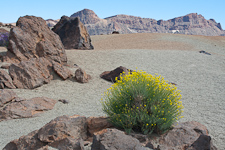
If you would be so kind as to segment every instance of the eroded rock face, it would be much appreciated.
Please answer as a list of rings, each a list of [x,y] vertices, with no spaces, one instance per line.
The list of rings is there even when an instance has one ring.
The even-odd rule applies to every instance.
[[[3,89],[6,87],[6,88],[15,89],[16,88],[12,82],[12,79],[10,75],[9,77],[9,75],[6,71],[1,69],[0,72],[0,88]]]
[[[82,23],[86,26],[89,33],[91,35],[111,34],[114,31],[118,31],[122,34],[135,33],[171,33],[188,34],[195,35],[218,36],[224,36],[225,32],[222,28],[220,23],[217,23],[214,19],[206,20],[202,15],[195,13],[191,13],[184,16],[178,17],[168,20],[157,20],[150,18],[143,18],[135,16],[125,15],[117,15],[109,17],[102,19],[97,16],[93,11],[88,9],[84,9],[71,15],[71,17],[79,17]]]
[[[46,23],[42,18],[33,16],[23,16],[25,17],[20,17],[17,22],[15,27],[10,31],[8,50],[7,55],[4,59],[6,61],[18,62],[23,61],[27,61],[28,59],[35,58],[44,57],[51,61],[55,61],[64,64],[67,62],[67,59],[65,51],[61,41],[57,34],[56,34],[50,30]]]
[[[123,72],[126,76],[129,72],[132,72],[132,70],[130,70],[124,67],[120,66],[121,67],[118,67],[115,69],[111,71],[106,71],[101,74],[100,77],[108,81],[115,82],[117,81],[114,79],[118,78],[119,81],[120,77],[120,76]]]
[[[66,49],[76,49],[89,50],[94,49],[93,45],[91,43],[91,39],[86,28],[83,24],[79,19],[78,17],[74,18],[70,18],[66,16],[62,16],[60,20],[52,30],[57,34],[58,34],[61,39],[63,44]]]
[[[18,88],[29,89],[33,89],[42,85],[50,82],[53,78],[53,77],[51,74],[52,65],[46,58],[42,57],[40,58],[33,58],[27,61],[22,61],[18,64],[14,64],[10,65],[9,70],[9,74],[11,77],[13,81],[13,84]]]
[[[11,100],[12,101],[4,106],[5,107],[0,108],[0,121],[11,119],[28,118],[37,116],[45,111],[53,109],[57,101],[54,100],[49,98],[43,97],[38,97],[27,100],[22,98],[16,97],[15,98]],[[9,98],[11,99],[10,96]]]

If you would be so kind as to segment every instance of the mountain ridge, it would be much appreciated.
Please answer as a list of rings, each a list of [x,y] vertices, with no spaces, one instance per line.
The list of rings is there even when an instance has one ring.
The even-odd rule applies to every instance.
[[[188,14],[184,16],[176,17],[172,19],[166,20],[158,20],[150,18],[145,18],[134,16],[122,14],[110,16],[103,19],[99,18],[95,12],[89,9],[84,9],[71,15],[70,17],[79,17],[82,23],[84,23],[88,30],[90,35],[109,34],[116,30],[123,34],[132,33],[173,33],[188,34],[195,35],[218,36],[224,36],[225,32],[222,28],[220,23],[218,23],[213,19],[206,20],[201,14],[193,13]]]

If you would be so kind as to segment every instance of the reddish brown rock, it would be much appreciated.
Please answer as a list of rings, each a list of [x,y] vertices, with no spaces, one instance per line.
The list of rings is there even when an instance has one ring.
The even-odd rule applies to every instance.
[[[38,87],[42,85],[50,82],[53,78],[53,77],[51,74],[52,64],[46,59],[42,57],[43,58],[33,58],[28,61],[22,61],[18,64],[12,64],[9,68],[9,75],[12,77],[13,83],[17,88],[32,89]]]
[[[37,135],[38,130],[36,130],[32,132],[25,136],[23,136],[18,139],[12,141],[6,145],[3,149],[4,150],[26,150],[24,149],[29,150],[49,150],[47,149],[43,149],[48,147],[45,147],[47,145],[47,143],[41,142],[38,138],[38,133]]]
[[[9,75],[5,70],[0,70],[0,84],[2,84],[1,87],[2,89],[6,87],[6,88],[15,89],[16,88],[12,82],[12,79]]]
[[[87,137],[87,130],[86,117],[84,117],[77,115],[75,115],[70,117],[68,116],[64,116],[58,117],[53,120],[47,124],[38,131],[38,138],[43,142],[47,142],[52,144],[50,145],[54,145],[61,142],[58,142],[68,137],[78,139],[76,140],[83,138],[81,139],[86,139]]]
[[[59,63],[55,62],[53,62],[53,70],[64,80],[68,79],[66,78],[71,78],[73,75],[72,71],[68,69],[68,68],[64,66]]]
[[[91,39],[86,28],[83,24],[79,19],[78,17],[74,18],[70,18],[66,16],[62,16],[60,20],[52,30],[57,34],[59,35],[63,44],[66,49],[76,49],[89,50],[94,49],[94,48],[91,43]]]
[[[11,102],[0,109],[0,121],[11,119],[26,118],[34,117],[37,116],[45,111],[53,109],[57,101],[54,100],[49,98],[43,97],[37,97],[28,100],[20,98],[15,98],[13,102]]]
[[[141,143],[136,139],[128,135],[127,135],[123,132],[119,130],[115,129],[105,129],[103,130],[98,132],[94,134],[93,139],[92,148],[91,146],[92,150],[117,150],[115,149],[122,150],[131,150],[136,149],[138,150],[142,148]]]
[[[86,73],[83,69],[79,68],[75,71],[75,80],[78,82],[82,83],[86,83],[90,80],[88,79],[91,79],[91,76],[87,74]]]
[[[130,70],[124,67],[121,66],[111,71],[106,71],[101,74],[100,77],[108,81],[115,82],[117,81],[114,79],[118,78],[119,81],[120,77],[120,76],[123,72],[126,76],[129,72],[132,72],[132,70]]]
[[[46,24],[45,20],[39,17],[29,16],[23,16],[25,17],[20,17],[17,22],[15,27],[10,30],[9,41],[7,56],[3,59],[6,60],[10,60],[14,62],[27,61],[28,59],[35,58],[44,57],[51,61],[55,61],[64,64],[66,64],[67,60],[66,54],[64,48],[60,39],[58,35],[51,31],[47,25]]]
[[[84,142],[82,138],[80,139],[75,138],[71,137],[67,137],[65,138],[64,138],[60,140],[49,144],[49,146],[56,148],[59,150],[84,150]]]
[[[197,122],[193,121],[190,122],[178,123],[178,125],[173,128],[174,129],[168,131],[168,132],[161,136],[156,138],[150,139],[149,143],[146,145],[151,145],[155,148],[164,149],[188,149],[186,148],[193,149],[194,150],[194,146],[198,145],[197,143],[200,141],[199,138],[201,135],[205,135],[208,136],[208,132],[207,128],[203,125]],[[203,138],[201,142],[202,143],[210,145],[210,141],[209,138]],[[200,147],[204,145],[200,144],[199,147]],[[200,149],[198,148],[197,148],[195,149]]]
[[[16,93],[11,90],[5,89],[4,90],[0,90],[0,107],[1,107],[5,104],[10,102],[17,97]]]
[[[109,128],[114,126],[109,122],[107,117],[88,117],[87,120],[88,134],[91,136],[93,136],[93,134],[104,129]]]

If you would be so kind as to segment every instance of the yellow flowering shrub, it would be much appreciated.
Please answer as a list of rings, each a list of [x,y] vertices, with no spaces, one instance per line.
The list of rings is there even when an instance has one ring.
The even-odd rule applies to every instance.
[[[181,116],[183,106],[182,105],[180,92],[175,85],[170,84],[161,76],[152,75],[142,71],[134,71],[126,75],[121,75],[120,80],[116,79],[116,83],[115,83],[106,91],[102,100],[103,111],[109,116],[110,120],[114,126],[125,129],[125,131],[129,133],[132,131],[138,131],[144,134],[150,134],[154,132],[161,134],[165,132],[171,128],[171,127]]]

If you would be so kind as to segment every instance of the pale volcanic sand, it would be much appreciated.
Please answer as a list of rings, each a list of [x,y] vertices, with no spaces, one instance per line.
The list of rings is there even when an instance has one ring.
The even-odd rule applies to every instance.
[[[82,84],[69,80],[64,81],[57,79],[48,84],[33,90],[16,89],[14,90],[20,97],[30,98],[38,96],[44,96],[55,99],[66,99],[70,101],[69,105],[58,102],[53,110],[43,113],[40,117],[23,119],[10,120],[0,122],[0,149],[4,147],[10,141],[35,130],[40,128],[51,120],[62,115],[72,115],[76,114],[88,116],[99,116],[104,115],[101,109],[100,99],[105,90],[111,86],[110,82],[100,79],[99,75],[104,71],[114,69],[119,66],[124,66],[130,69],[141,69],[153,74],[157,73],[166,79],[177,84],[178,89],[182,91],[182,100],[184,108],[183,118],[179,121],[190,121],[195,120],[205,125],[208,129],[209,133],[218,149],[222,150],[225,149],[225,96],[225,37],[214,37],[194,36],[167,34],[152,34],[146,33],[142,34],[112,35],[107,35],[91,36],[95,50],[67,50],[68,62],[70,65],[77,64],[93,77],[88,84]],[[213,55],[202,54],[197,51],[205,50]]]

